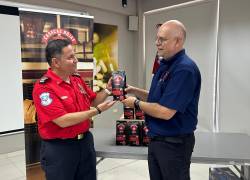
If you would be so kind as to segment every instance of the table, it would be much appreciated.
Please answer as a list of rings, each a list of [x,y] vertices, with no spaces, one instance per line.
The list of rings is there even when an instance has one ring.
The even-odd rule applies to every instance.
[[[250,163],[250,138],[247,134],[235,133],[223,133],[201,132],[195,132],[196,143],[192,157],[191,161],[194,163],[207,163],[220,164],[241,165],[242,168],[240,172],[245,179],[250,180],[250,168],[246,165]],[[117,158],[145,160],[147,159],[147,147],[139,146],[141,147],[129,146],[119,146],[115,145],[115,128],[109,128],[111,129],[103,128],[95,128],[91,130],[94,136],[95,146],[97,157],[108,158]]]

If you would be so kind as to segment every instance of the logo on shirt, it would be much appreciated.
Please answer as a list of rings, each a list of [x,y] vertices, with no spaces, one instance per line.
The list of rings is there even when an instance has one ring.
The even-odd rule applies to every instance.
[[[47,92],[42,93],[40,96],[39,96],[41,100],[41,105],[46,106],[50,105],[52,102],[52,100],[49,95],[51,95]]]
[[[82,94],[86,94],[86,92],[82,86],[82,85],[78,83],[78,85],[79,89]]]
[[[169,77],[169,71],[167,71],[161,75],[160,80],[160,81],[164,81],[168,79]]]

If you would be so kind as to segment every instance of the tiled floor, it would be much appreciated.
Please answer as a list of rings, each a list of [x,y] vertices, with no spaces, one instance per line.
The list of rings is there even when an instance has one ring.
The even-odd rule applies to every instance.
[[[134,160],[114,159],[110,159],[108,158],[103,161],[97,166],[98,172],[98,180],[126,180],[130,179],[139,180],[149,180],[149,176],[147,166],[147,161],[143,160]],[[208,180],[209,173],[208,175],[208,173],[210,165],[208,164],[192,164],[191,167],[191,179],[194,180]]]
[[[23,149],[22,151],[20,151],[4,154],[0,154],[0,179],[3,180],[25,180],[26,178],[25,158],[25,153]]]
[[[147,161],[143,160],[116,159],[106,158],[98,164],[97,168],[98,174],[98,180],[126,180],[130,179],[137,180],[149,180],[147,165]],[[25,155],[24,149],[20,151],[4,154],[0,154],[0,180],[26,180]],[[210,167],[214,167],[216,165],[208,164],[197,164],[191,163],[191,180],[208,180],[209,176],[208,172]],[[236,169],[231,168],[238,176],[239,174],[234,170]]]
[[[130,179],[139,180],[149,180],[149,177],[147,167],[147,161],[141,160],[116,159],[106,158],[101,162],[97,165],[98,175],[98,180],[126,180]],[[23,149],[22,151],[20,151],[4,154],[0,154],[0,180],[25,180],[26,178],[25,160],[24,155],[25,153]],[[208,170],[210,165],[206,164],[191,164],[191,180],[208,180]]]

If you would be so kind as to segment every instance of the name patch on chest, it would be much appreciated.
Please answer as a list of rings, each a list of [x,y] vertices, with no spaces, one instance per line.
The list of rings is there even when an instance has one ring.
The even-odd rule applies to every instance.
[[[61,96],[60,98],[63,100],[68,98],[68,96]]]

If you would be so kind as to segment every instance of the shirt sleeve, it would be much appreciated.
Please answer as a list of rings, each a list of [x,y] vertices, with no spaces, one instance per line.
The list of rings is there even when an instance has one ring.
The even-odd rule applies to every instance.
[[[191,101],[193,97],[195,88],[195,80],[194,76],[192,72],[187,70],[179,70],[181,71],[174,72],[167,85],[159,102],[161,105],[178,111],[184,113],[184,112],[188,105]]]
[[[42,87],[33,91],[33,98],[37,113],[39,120],[40,120],[44,123],[51,121],[64,115],[67,114],[66,110],[65,110],[63,105],[57,95],[51,89],[43,87]]]

